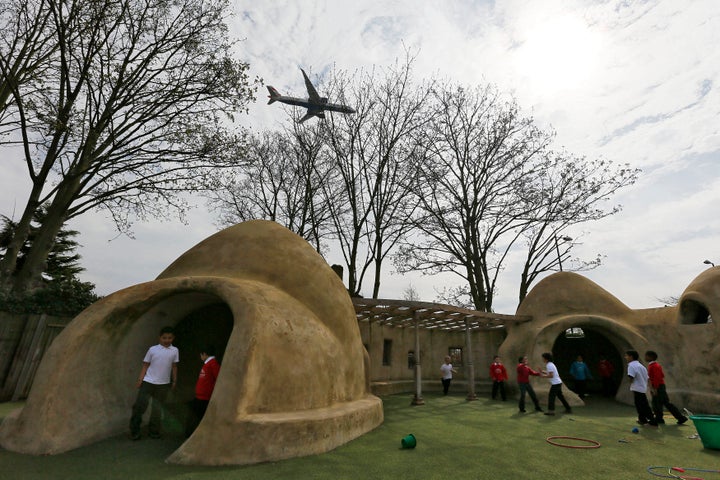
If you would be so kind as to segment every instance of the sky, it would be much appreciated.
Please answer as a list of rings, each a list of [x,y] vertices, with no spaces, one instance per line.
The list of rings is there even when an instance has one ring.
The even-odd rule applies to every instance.
[[[468,86],[490,83],[516,98],[522,108],[539,126],[557,131],[556,146],[589,158],[602,158],[643,170],[637,182],[614,196],[609,206],[621,203],[623,211],[604,220],[587,224],[567,232],[575,241],[574,255],[588,260],[603,254],[602,267],[582,273],[632,308],[660,307],[666,297],[678,297],[690,282],[706,268],[705,259],[720,265],[720,68],[720,2],[713,0],[564,0],[453,1],[405,0],[395,1],[291,0],[267,2],[234,2],[235,14],[229,21],[231,34],[242,40],[236,45],[237,57],[250,63],[250,73],[287,95],[305,96],[300,67],[318,84],[332,67],[341,70],[387,66],[404,57],[406,48],[416,52],[415,76],[419,79],[437,74]],[[200,199],[185,223],[152,221],[135,224],[133,238],[118,235],[108,215],[100,211],[78,219],[70,226],[80,231],[83,279],[95,283],[101,295],[153,279],[181,254],[217,231],[215,216]],[[0,214],[18,215],[30,190],[21,162],[4,151],[0,181]],[[458,283],[453,277],[399,276],[388,266],[381,289],[382,298],[402,298],[411,285],[423,301],[435,301],[438,289]],[[516,311],[521,259],[512,256],[504,268],[495,298],[495,310],[501,314]],[[268,105],[264,86],[241,123],[256,131],[277,127],[287,119],[282,108]],[[329,253],[328,263],[342,263],[342,256]],[[371,294],[370,284],[362,293]]]

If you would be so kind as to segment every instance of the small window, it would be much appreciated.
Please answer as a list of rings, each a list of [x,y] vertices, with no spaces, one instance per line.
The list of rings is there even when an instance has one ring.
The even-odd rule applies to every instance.
[[[392,351],[392,339],[384,339],[383,348],[382,365],[387,366],[391,365]]]
[[[461,347],[449,347],[448,354],[451,358],[451,363],[455,366],[463,366],[463,353]]]
[[[707,307],[702,303],[692,300],[687,299],[682,301],[679,308],[680,322],[682,324],[703,324],[712,323],[713,321],[712,317]]]
[[[414,350],[410,350],[407,355],[408,369],[414,369],[416,365],[415,354]]]
[[[569,339],[578,339],[585,338],[585,335],[583,330],[579,327],[571,327],[573,328],[568,328],[565,332],[565,337]]]

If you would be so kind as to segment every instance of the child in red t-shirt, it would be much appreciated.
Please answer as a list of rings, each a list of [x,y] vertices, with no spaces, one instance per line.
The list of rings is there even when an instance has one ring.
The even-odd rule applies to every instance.
[[[195,397],[191,403],[190,412],[186,426],[186,436],[189,437],[197,427],[205,414],[219,374],[220,365],[215,356],[215,351],[213,347],[207,346],[200,354],[200,358],[203,363],[195,388]]]
[[[609,360],[601,353],[600,356],[600,360],[598,366],[598,371],[602,382],[603,394],[604,395],[609,397],[614,395],[615,391],[615,386],[613,380],[613,375],[615,368],[611,361]]]
[[[528,393],[535,406],[535,411],[542,412],[542,409],[539,404],[537,397],[531,384],[530,383],[530,376],[538,376],[541,374],[528,366],[528,356],[524,356],[518,358],[517,373],[517,380],[520,392],[520,397],[518,406],[521,413],[525,413],[525,395]]]
[[[506,402],[506,394],[504,382],[508,379],[508,374],[499,356],[494,356],[493,362],[490,366],[490,376],[493,381],[492,392],[491,396],[493,400],[495,399],[499,389],[502,400]]]
[[[680,425],[686,422],[688,418],[682,414],[676,406],[670,402],[666,389],[664,378],[664,372],[661,365],[656,361],[658,357],[657,353],[653,351],[646,351],[645,358],[648,363],[648,374],[652,399],[651,403],[653,412],[656,420],[658,424],[664,424],[663,413],[663,407],[667,408],[676,419],[678,424]]]

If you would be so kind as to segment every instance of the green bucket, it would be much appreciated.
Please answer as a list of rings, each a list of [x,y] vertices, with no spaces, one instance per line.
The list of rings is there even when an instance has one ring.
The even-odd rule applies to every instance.
[[[403,449],[410,449],[415,448],[416,444],[416,439],[414,435],[412,434],[408,434],[408,435],[404,437],[401,441],[401,445]]]
[[[708,449],[716,449],[720,450],[720,415],[692,415],[689,417],[693,422],[704,447]]]

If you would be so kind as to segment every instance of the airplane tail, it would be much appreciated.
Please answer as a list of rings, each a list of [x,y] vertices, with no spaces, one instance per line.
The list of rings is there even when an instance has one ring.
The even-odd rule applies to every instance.
[[[270,94],[268,104],[272,104],[273,103],[281,96],[277,90],[274,87],[270,86],[266,86]]]

